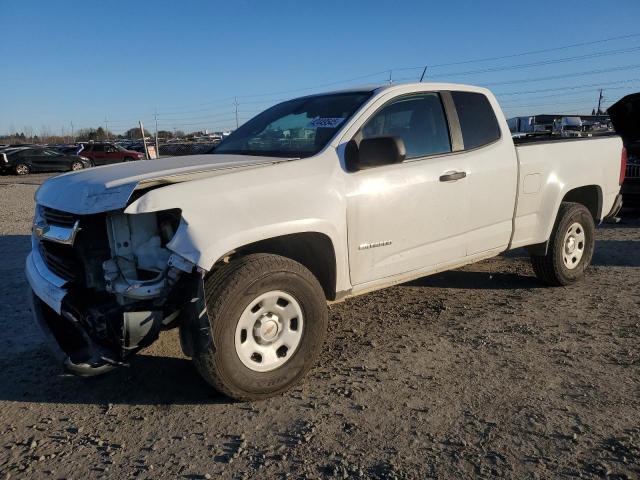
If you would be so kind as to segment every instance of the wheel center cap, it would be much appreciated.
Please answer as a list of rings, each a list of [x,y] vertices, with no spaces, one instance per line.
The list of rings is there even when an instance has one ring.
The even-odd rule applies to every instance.
[[[279,330],[279,326],[277,320],[269,317],[266,317],[262,322],[259,331],[260,335],[264,340],[269,341],[274,339],[277,335]]]
[[[575,238],[572,236],[567,240],[566,245],[566,249],[567,253],[573,253],[573,252],[575,249],[576,244],[575,242]]]

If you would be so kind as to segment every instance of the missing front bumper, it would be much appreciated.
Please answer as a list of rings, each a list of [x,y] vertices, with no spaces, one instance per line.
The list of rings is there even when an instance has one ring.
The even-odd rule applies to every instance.
[[[79,330],[80,326],[75,328],[70,320],[57,313],[48,305],[36,295],[33,289],[30,293],[31,307],[34,320],[42,334],[48,349],[56,361],[68,371],[80,376],[94,376],[102,374],[114,369],[118,365],[104,355],[110,353],[102,349]]]
[[[109,311],[106,307],[96,322],[95,312],[85,310],[74,305],[74,298],[65,287],[65,281],[49,271],[39,255],[38,250],[33,250],[26,260],[26,275],[31,288],[29,296],[34,320],[42,333],[48,348],[56,360],[72,373],[82,376],[91,376],[103,374],[118,366],[125,365],[124,361],[128,355],[153,342],[157,337],[163,325],[163,314],[158,311],[123,311],[117,308]],[[103,327],[109,322],[111,335],[107,337],[99,336],[103,341],[91,333],[100,322],[104,322]]]

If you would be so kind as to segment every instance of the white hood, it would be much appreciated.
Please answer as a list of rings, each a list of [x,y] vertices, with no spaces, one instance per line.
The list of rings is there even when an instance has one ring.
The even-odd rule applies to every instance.
[[[286,161],[280,158],[231,155],[208,155],[200,155],[162,158],[154,160],[144,160],[88,169],[56,176],[46,181],[36,192],[35,200],[39,204],[67,212],[78,214],[91,214],[124,208],[134,190],[139,186],[176,183],[198,178],[223,174],[228,170],[243,169]]]

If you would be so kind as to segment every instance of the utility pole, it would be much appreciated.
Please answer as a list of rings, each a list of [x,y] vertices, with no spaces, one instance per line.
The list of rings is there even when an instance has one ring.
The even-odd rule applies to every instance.
[[[109,138],[108,121],[106,115],[104,120],[105,126],[105,133],[108,141],[110,140]]]
[[[70,121],[71,131],[71,142],[74,143],[75,143],[74,130],[74,126],[73,121]]]
[[[155,117],[155,140],[156,154],[156,158],[159,158],[159,146],[158,127],[158,118],[157,107],[156,110],[154,117]]]
[[[389,73],[388,84],[391,84],[393,80],[392,79],[392,70],[389,70]]]
[[[237,130],[239,126],[238,113],[238,105],[237,97],[234,97],[235,114],[236,128]]]
[[[601,88],[599,91],[599,95],[597,111],[596,113],[597,115],[601,115],[601,105],[603,98],[603,91]]]

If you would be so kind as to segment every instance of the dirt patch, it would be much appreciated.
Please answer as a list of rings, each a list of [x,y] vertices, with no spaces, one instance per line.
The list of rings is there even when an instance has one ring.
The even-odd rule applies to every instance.
[[[594,265],[583,282],[567,288],[545,289],[534,279],[526,256],[522,251],[357,298],[331,307],[330,330],[322,358],[303,384],[288,394],[255,404],[233,403],[210,389],[181,354],[175,332],[164,332],[159,342],[136,357],[130,367],[90,380],[63,375],[51,362],[30,319],[23,269],[24,259],[30,248],[29,230],[36,185],[0,184],[0,249],[2,253],[0,301],[0,473],[20,478],[395,478],[639,478],[640,467],[640,222],[637,218],[599,228]]]

